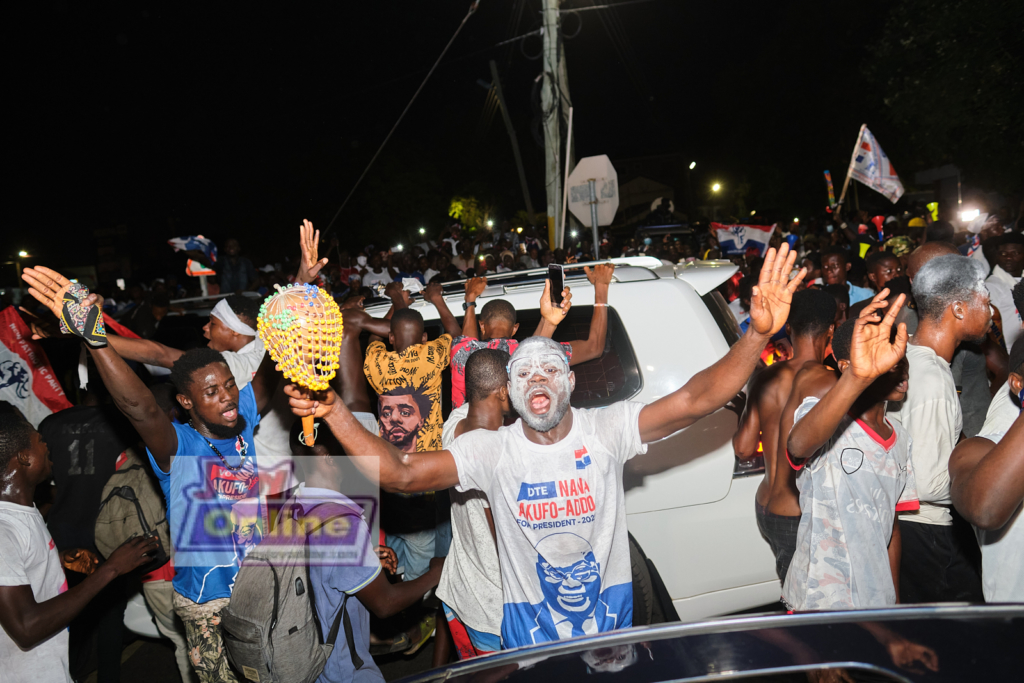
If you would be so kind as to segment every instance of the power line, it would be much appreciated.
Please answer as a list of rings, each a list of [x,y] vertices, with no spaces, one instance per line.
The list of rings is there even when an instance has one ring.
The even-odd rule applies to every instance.
[[[595,5],[576,8],[560,9],[560,13],[568,13],[581,12],[600,9],[621,7],[622,6],[652,2],[657,0],[627,0],[622,2],[600,5]]]
[[[325,230],[325,234],[329,231],[340,214],[395,131],[405,116],[459,34],[469,19],[477,10],[480,0],[474,0],[470,6],[467,13],[458,26],[456,30],[435,62],[421,83],[372,158],[344,200]]]

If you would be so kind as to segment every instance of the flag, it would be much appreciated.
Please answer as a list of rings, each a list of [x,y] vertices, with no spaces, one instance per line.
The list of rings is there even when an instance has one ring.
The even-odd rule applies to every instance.
[[[720,249],[723,255],[727,256],[744,255],[752,248],[758,250],[758,255],[762,256],[766,253],[768,245],[775,228],[776,224],[770,226],[737,224],[733,225],[726,225],[712,222],[712,227],[718,240]]]
[[[19,408],[28,421],[35,427],[49,414],[72,407],[56,377],[41,346],[32,339],[32,333],[13,306],[9,306],[0,313],[0,400],[5,400]]]
[[[887,197],[891,202],[896,203],[904,193],[904,189],[893,166],[866,125],[862,125],[861,131],[854,149],[848,174],[850,178],[857,180]]]
[[[200,235],[195,236],[187,236],[169,239],[167,243],[177,251],[199,250],[203,252],[212,263],[216,263],[218,255],[217,247],[213,241]]]

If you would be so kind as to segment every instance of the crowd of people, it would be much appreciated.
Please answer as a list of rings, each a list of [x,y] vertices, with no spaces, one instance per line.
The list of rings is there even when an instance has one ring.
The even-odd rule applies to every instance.
[[[766,474],[753,502],[756,522],[775,558],[783,605],[790,610],[841,610],[917,602],[1024,602],[1024,528],[1016,523],[1024,496],[1024,322],[1024,224],[1010,212],[983,214],[964,231],[923,211],[892,217],[830,213],[806,225],[777,226],[767,248],[723,255],[708,224],[674,237],[613,239],[552,250],[535,228],[446,229],[437,240],[386,251],[369,246],[353,258],[306,221],[299,229],[299,258],[255,267],[233,239],[213,265],[222,293],[204,329],[207,346],[177,350],[153,338],[185,290],[169,276],[121,291],[89,289],[42,265],[24,269],[33,304],[22,308],[37,337],[77,338],[88,383],[76,405],[33,425],[10,403],[0,412],[0,664],[16,680],[70,681],[81,677],[92,652],[97,655],[99,680],[117,680],[125,599],[138,581],[160,631],[174,642],[181,680],[237,681],[286,665],[284,634],[305,633],[296,600],[312,613],[319,640],[334,646],[301,667],[320,666],[319,681],[382,680],[374,655],[417,651],[434,634],[434,664],[633,625],[633,597],[622,474],[627,460],[728,404],[745,403],[733,442],[738,459],[764,458]],[[595,296],[588,337],[560,343],[552,338],[572,306],[572,291],[542,291],[538,327],[521,335],[515,306],[486,292],[488,275],[639,254],[673,265],[694,258],[731,258],[740,268],[720,289],[742,332],[721,359],[650,405],[630,400],[588,410],[571,406],[575,365],[603,356],[615,266],[606,262],[584,267]],[[257,333],[261,299],[285,285],[322,286],[340,305],[344,329],[331,388],[313,392],[284,380]],[[134,499],[162,511],[104,553],[99,549],[131,524],[107,525],[109,500],[132,475]],[[294,583],[261,590],[257,570],[292,557],[297,547],[305,564]],[[441,282],[464,281],[461,323],[450,309]],[[435,307],[443,332],[430,335],[414,297]],[[386,315],[376,318],[362,308],[370,298],[391,302]],[[380,488],[379,501],[354,494],[356,481]],[[316,442],[306,440],[301,418],[314,418]],[[282,637],[248,627],[262,618]]]

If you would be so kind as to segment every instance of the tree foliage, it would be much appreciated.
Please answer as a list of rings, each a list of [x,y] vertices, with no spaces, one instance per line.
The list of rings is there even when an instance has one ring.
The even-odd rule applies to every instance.
[[[1017,190],[1024,171],[1024,4],[1019,0],[899,0],[893,4],[880,39],[872,45],[865,66],[865,74],[879,90],[889,119],[903,132],[903,148],[914,151],[921,166],[954,162],[975,182],[1010,191]]]

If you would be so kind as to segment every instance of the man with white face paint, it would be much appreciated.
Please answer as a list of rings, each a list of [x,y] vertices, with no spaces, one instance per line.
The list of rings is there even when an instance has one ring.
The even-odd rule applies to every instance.
[[[405,493],[454,487],[484,491],[490,503],[496,532],[503,600],[502,647],[510,648],[632,626],[632,590],[622,475],[626,460],[646,451],[645,444],[668,436],[721,408],[743,388],[769,338],[785,324],[792,297],[807,271],[789,280],[796,256],[784,243],[778,253],[770,248],[751,301],[749,330],[719,362],[692,377],[683,387],[649,405],[625,400],[600,409],[574,409],[568,403],[576,380],[559,345],[548,338],[529,338],[519,345],[509,364],[509,394],[522,419],[497,431],[475,430],[460,435],[445,451],[404,453],[365,429],[330,391],[311,396],[293,385],[286,387],[294,413],[321,417],[349,452],[379,455],[379,482],[383,489]],[[367,463],[355,463],[374,476]]]

